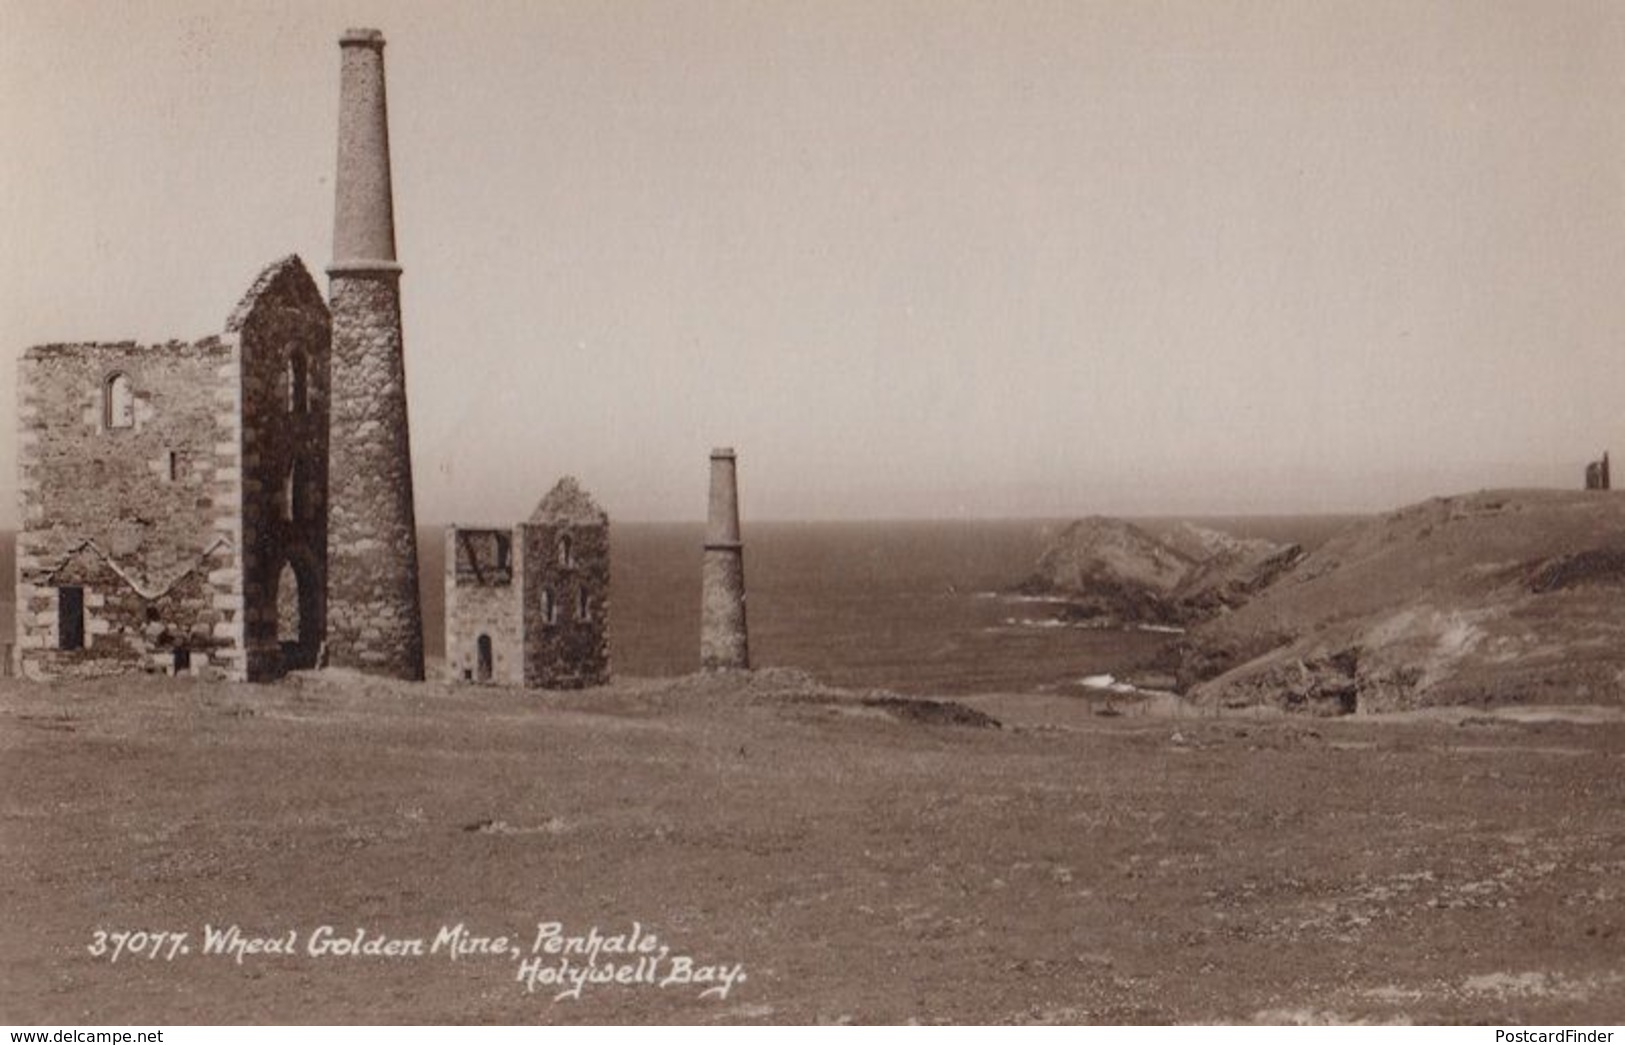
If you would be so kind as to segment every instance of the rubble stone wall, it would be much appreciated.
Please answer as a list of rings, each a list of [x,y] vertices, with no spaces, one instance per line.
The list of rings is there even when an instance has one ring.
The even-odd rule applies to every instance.
[[[519,579],[522,575],[524,550],[511,531],[450,526],[446,530],[445,575],[446,666],[450,680],[516,685],[523,684],[523,668]],[[480,654],[480,636],[485,636],[491,645],[490,677],[483,677]],[[508,543],[507,567],[499,562],[498,539]]]
[[[240,347],[235,335],[194,342],[53,344],[29,349],[19,364],[19,497],[22,518],[17,550],[17,655],[19,667],[28,677],[84,677],[136,671],[185,671],[245,679],[241,429]],[[65,588],[79,589],[83,610],[74,626],[62,613]],[[82,633],[82,649],[64,649],[63,624]]]

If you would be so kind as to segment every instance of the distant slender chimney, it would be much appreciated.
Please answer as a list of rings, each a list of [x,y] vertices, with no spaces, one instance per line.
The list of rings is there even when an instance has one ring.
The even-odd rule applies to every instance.
[[[423,644],[399,290],[400,267],[396,259],[383,57],[384,37],[374,29],[351,29],[339,38],[342,55],[333,262],[329,269],[332,322],[328,555],[327,659],[330,665],[409,680],[424,678]]]
[[[708,522],[704,546],[701,645],[701,668],[706,671],[749,669],[743,557],[738,508],[735,452],[730,448],[717,448],[711,452],[710,486]]]

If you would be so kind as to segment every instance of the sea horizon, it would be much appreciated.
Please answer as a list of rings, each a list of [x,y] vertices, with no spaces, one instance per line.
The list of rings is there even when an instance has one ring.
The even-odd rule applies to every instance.
[[[1048,542],[1076,517],[1055,518],[867,520],[754,520],[745,525],[745,560],[752,666],[803,669],[829,684],[923,695],[1074,691],[1086,677],[1122,673],[1156,654],[1170,636],[1142,631],[1075,627],[1061,622],[1057,605],[1019,598],[1014,591],[1031,573]],[[697,671],[703,523],[696,521],[613,522],[609,616],[611,672],[628,677],[668,677]],[[1364,515],[1127,517],[1137,524],[1157,526],[1186,522],[1311,548]],[[425,651],[434,678],[445,655],[444,525],[419,525],[419,568]],[[0,531],[0,571],[14,572],[15,531]],[[13,593],[8,586],[0,600],[0,625],[9,642],[13,631]]]

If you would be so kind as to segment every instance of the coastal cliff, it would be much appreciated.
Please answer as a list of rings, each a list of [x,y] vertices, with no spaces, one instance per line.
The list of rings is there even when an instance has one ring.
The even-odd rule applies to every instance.
[[[1176,647],[1181,687],[1199,704],[1228,706],[1267,705],[1325,713],[1374,712],[1436,705],[1625,704],[1625,496],[1604,492],[1518,490],[1435,498],[1353,527],[1310,553],[1258,596],[1196,626]]]

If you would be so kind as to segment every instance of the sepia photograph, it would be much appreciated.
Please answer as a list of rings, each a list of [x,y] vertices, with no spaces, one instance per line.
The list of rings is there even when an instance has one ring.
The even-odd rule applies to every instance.
[[[1611,490],[1610,450],[1625,449],[1625,2],[1557,0],[0,0],[0,1023],[27,1032],[235,1025],[1419,1026],[1558,1027],[1594,1042],[1625,1021],[1625,495]]]

